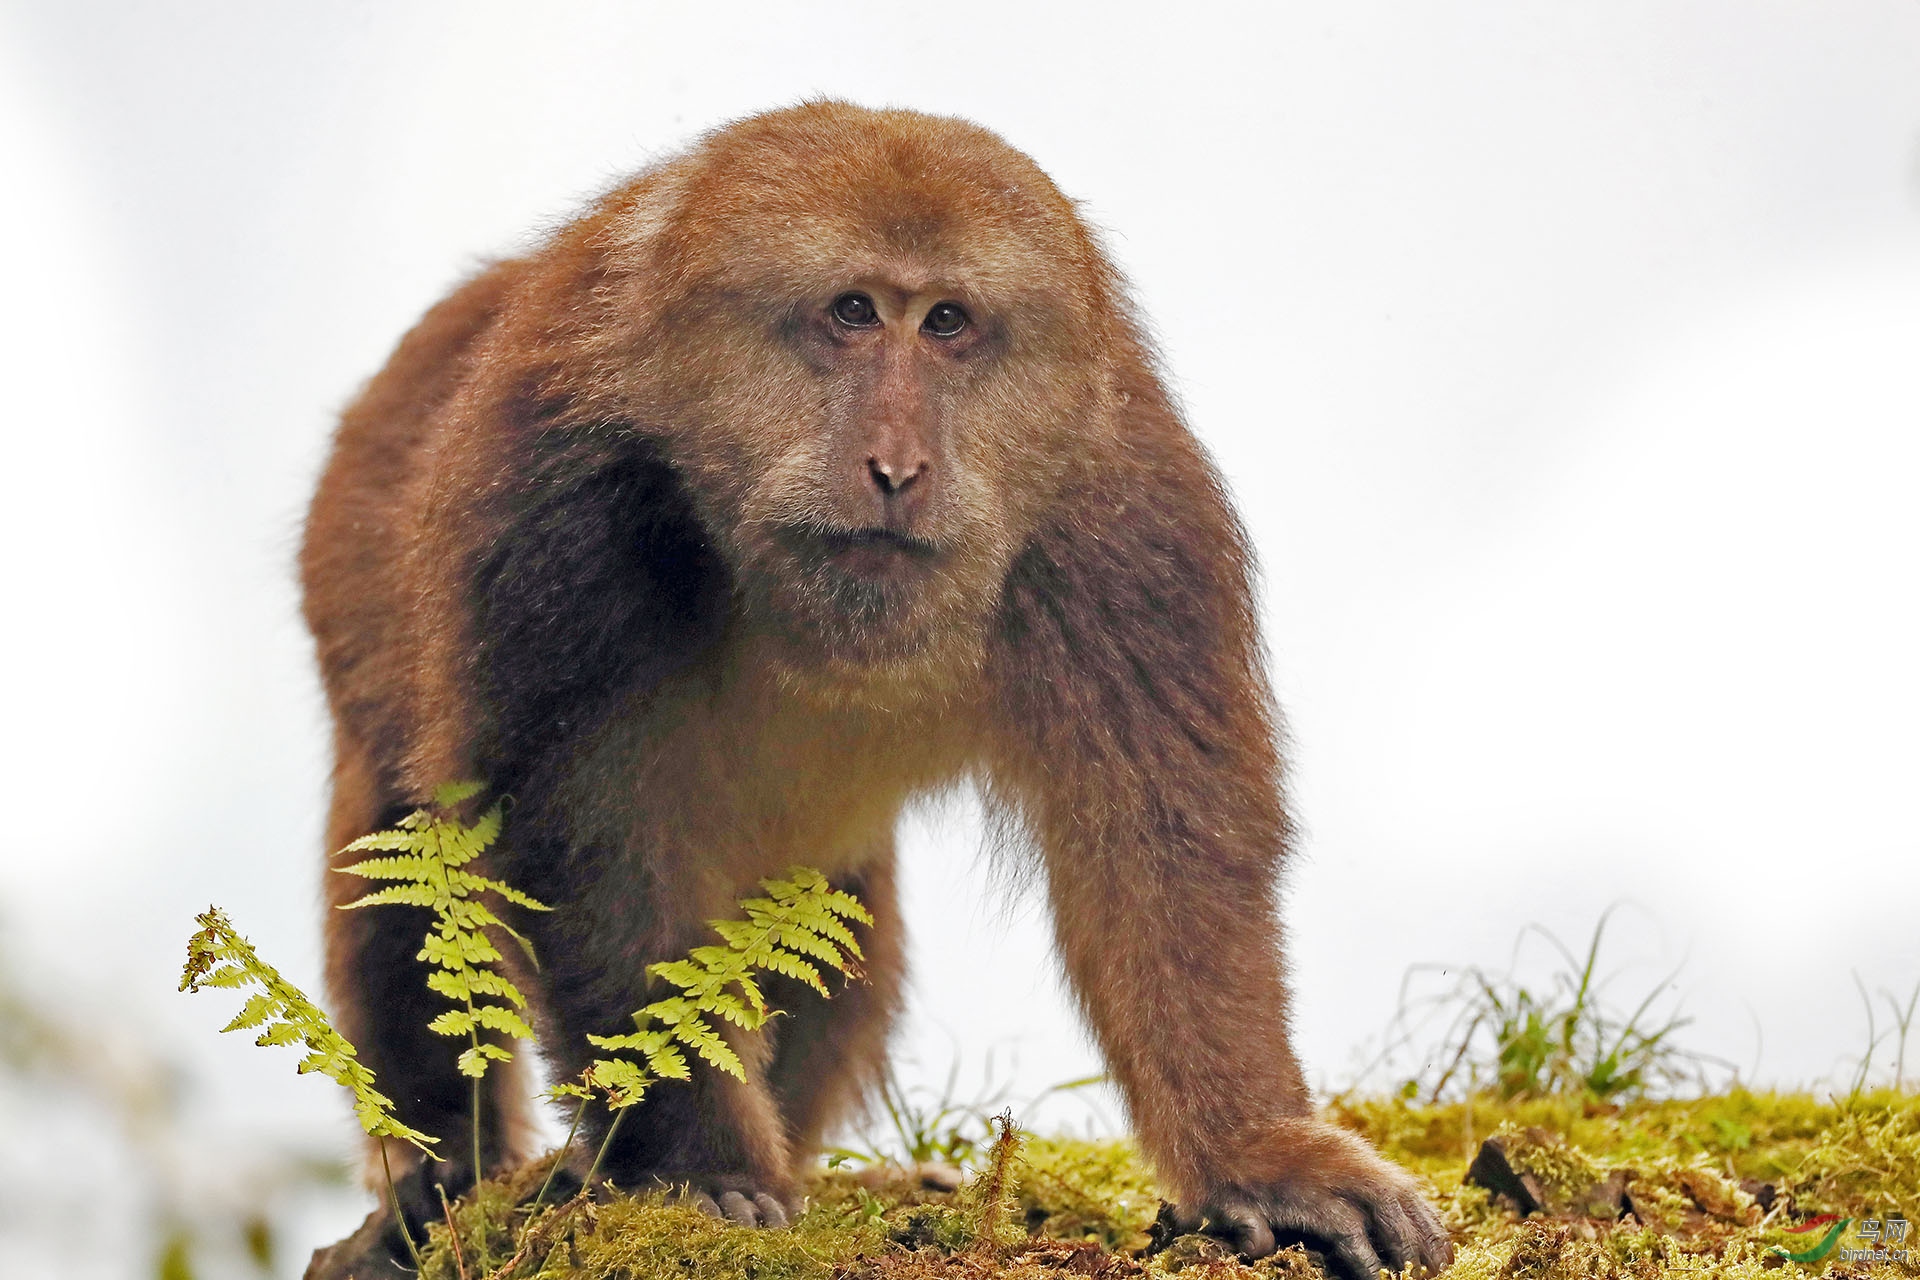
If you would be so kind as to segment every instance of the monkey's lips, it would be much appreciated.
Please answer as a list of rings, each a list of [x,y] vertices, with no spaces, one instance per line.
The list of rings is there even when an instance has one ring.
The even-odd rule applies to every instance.
[[[925,570],[938,558],[939,550],[933,543],[909,533],[882,526],[846,530],[811,530],[802,535],[825,561],[839,571],[863,578],[882,578],[914,575]]]

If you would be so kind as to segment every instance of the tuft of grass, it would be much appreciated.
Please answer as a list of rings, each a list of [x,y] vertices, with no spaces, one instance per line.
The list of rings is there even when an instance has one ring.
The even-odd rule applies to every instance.
[[[1107,1083],[1108,1075],[1101,1073],[1055,1083],[1017,1104],[1012,1101],[1010,1088],[995,1081],[994,1060],[988,1055],[981,1091],[970,1101],[960,1100],[959,1081],[961,1062],[956,1054],[940,1089],[905,1086],[891,1063],[886,1067],[876,1100],[878,1105],[858,1136],[858,1145],[833,1147],[827,1152],[834,1167],[847,1162],[872,1166],[890,1165],[911,1167],[918,1164],[977,1165],[994,1145],[996,1116],[1016,1107],[1031,1110],[1048,1098]]]
[[[1530,938],[1546,942],[1559,963],[1545,987],[1524,983],[1510,971],[1419,964],[1408,971],[1384,1047],[1361,1078],[1403,1053],[1420,1047],[1428,1065],[1400,1082],[1401,1096],[1430,1103],[1467,1098],[1486,1091],[1506,1100],[1573,1094],[1605,1102],[1663,1094],[1685,1084],[1707,1093],[1707,1072],[1727,1065],[1682,1047],[1674,1036],[1691,1020],[1659,1008],[1674,975],[1668,974],[1624,1013],[1602,997],[1610,976],[1602,970],[1600,958],[1607,925],[1617,905],[1601,913],[1582,956],[1541,925],[1527,925],[1515,941],[1515,956]],[[1423,978],[1456,974],[1445,988],[1417,996],[1412,993]]]
[[[1895,1091],[1904,1089],[1907,1078],[1907,1052],[1910,1037],[1915,1028],[1916,1011],[1920,1011],[1920,982],[1916,983],[1903,1006],[1895,993],[1883,988],[1878,993],[1892,1014],[1892,1025],[1884,1031],[1878,1030],[1874,1002],[1861,978],[1855,972],[1853,980],[1862,1002],[1866,1018],[1866,1044],[1850,1084],[1850,1095],[1857,1095],[1869,1087],[1876,1058],[1883,1044],[1890,1040],[1889,1053],[1893,1060],[1889,1083]]]

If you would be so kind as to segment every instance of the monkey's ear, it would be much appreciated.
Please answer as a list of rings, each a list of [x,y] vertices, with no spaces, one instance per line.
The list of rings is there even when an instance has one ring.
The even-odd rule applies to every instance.
[[[631,440],[584,465],[566,431],[548,431],[523,439],[529,451],[567,454],[564,458],[527,458],[517,472],[524,482],[497,497],[499,532],[474,571],[472,605],[476,687],[494,730],[488,753],[507,774],[526,767],[633,695],[693,660],[718,637],[730,592],[729,576],[695,513],[678,474],[650,445]],[[513,785],[498,774],[490,776],[497,787]]]

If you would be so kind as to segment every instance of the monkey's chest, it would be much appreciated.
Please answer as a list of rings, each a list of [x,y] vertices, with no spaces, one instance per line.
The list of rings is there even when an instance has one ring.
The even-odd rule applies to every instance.
[[[915,794],[944,784],[964,768],[964,758],[941,735],[913,718],[824,710],[803,703],[717,698],[710,695],[662,702],[603,733],[568,781],[566,802],[575,831],[617,846],[656,880],[742,888],[799,863],[834,877],[857,869],[888,853],[900,810]]]

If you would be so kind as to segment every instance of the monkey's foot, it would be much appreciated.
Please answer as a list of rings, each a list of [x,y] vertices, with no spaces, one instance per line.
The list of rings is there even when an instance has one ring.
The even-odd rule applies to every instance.
[[[743,1226],[758,1227],[785,1227],[805,1209],[804,1197],[796,1195],[779,1196],[775,1188],[757,1182],[748,1175],[720,1175],[709,1172],[678,1174],[652,1173],[635,1184],[644,1189],[665,1190],[671,1200],[687,1204],[710,1216]]]
[[[1177,1206],[1173,1218],[1182,1230],[1202,1229],[1224,1239],[1249,1258],[1264,1257],[1287,1243],[1301,1242],[1326,1254],[1331,1270],[1348,1280],[1376,1280],[1382,1267],[1398,1272],[1410,1266],[1435,1276],[1453,1262],[1453,1247],[1442,1224],[1412,1177],[1376,1154],[1364,1141],[1345,1131],[1310,1119],[1286,1120],[1249,1156],[1256,1175],[1221,1185],[1196,1206]]]

